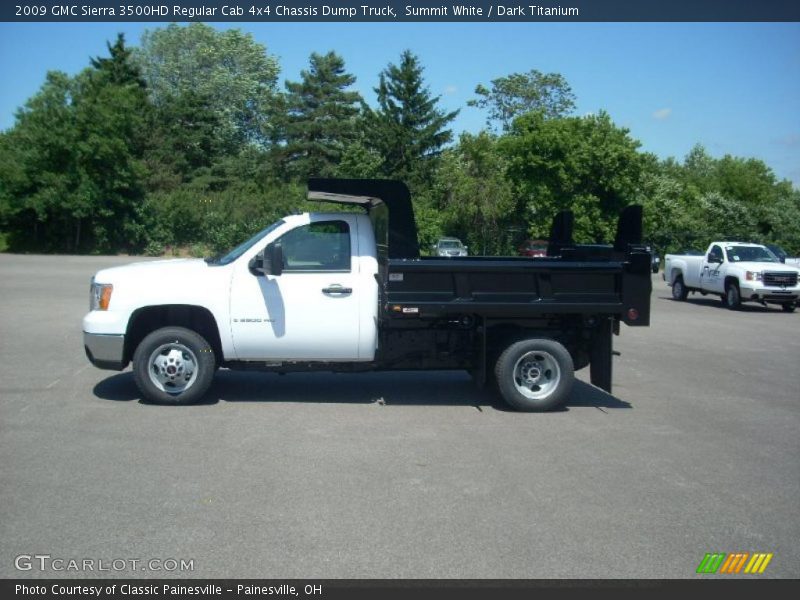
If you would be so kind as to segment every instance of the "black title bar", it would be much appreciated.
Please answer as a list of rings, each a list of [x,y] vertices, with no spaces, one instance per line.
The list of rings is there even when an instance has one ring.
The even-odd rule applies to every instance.
[[[371,600],[378,598],[389,600],[412,598],[416,600],[482,600],[486,598],[500,598],[504,600],[525,600],[536,599],[611,596],[617,599],[637,599],[651,596],[670,598],[676,595],[699,594],[713,596],[734,592],[751,595],[791,597],[798,588],[798,581],[724,578],[685,580],[399,580],[180,580],[94,579],[0,580],[0,593],[6,598],[46,600],[82,600],[86,599],[113,600],[175,600],[189,598],[219,600],[262,600],[269,598],[292,600]]]
[[[208,22],[521,22],[709,22],[713,21],[742,22],[761,22],[800,21],[800,3],[795,0],[619,0],[566,0],[555,2],[544,0],[499,1],[491,0],[470,0],[447,2],[423,0],[278,0],[184,0],[158,1],[104,0],[54,1],[17,0],[0,5],[0,20],[10,22],[95,22],[108,21],[183,22],[203,21]]]

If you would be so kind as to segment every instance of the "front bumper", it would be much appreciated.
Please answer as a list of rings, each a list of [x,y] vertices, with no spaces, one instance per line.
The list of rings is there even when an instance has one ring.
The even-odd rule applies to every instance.
[[[123,370],[127,365],[127,361],[124,360],[124,342],[125,336],[116,334],[98,334],[88,333],[84,331],[84,346],[87,357],[93,365],[101,369],[116,370]]]
[[[780,303],[793,301],[797,302],[800,297],[800,287],[783,288],[758,286],[754,287],[743,286],[740,291],[742,300],[764,301],[769,302],[776,302]]]

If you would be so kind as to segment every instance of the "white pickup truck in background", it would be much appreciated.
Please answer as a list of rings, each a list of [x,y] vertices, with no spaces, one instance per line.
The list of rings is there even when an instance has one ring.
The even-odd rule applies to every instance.
[[[764,246],[750,243],[720,241],[711,243],[703,256],[667,254],[665,258],[664,278],[672,288],[672,297],[677,300],[685,300],[690,292],[719,295],[729,309],[738,309],[743,301],[780,304],[785,312],[793,312],[800,297],[800,286],[798,280],[800,269],[782,263]]]

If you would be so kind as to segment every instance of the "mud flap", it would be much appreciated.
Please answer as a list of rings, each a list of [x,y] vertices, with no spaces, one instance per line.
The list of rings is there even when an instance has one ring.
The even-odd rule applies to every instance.
[[[608,393],[612,393],[612,358],[613,354],[612,339],[612,334],[614,326],[614,319],[611,317],[602,317],[597,327],[593,332],[590,353],[590,380],[592,384],[602,389]]]

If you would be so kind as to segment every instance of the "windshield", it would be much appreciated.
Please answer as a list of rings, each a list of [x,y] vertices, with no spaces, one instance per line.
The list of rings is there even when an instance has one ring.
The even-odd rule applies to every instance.
[[[210,264],[219,265],[226,265],[232,262],[238,258],[265,236],[286,222],[281,219],[267,227],[233,249],[223,256],[205,260]]]
[[[766,247],[779,259],[783,257],[787,257],[788,255],[780,246],[774,245],[767,245]]]
[[[728,246],[725,251],[729,262],[770,262],[772,263],[779,262],[775,255],[765,248],[760,246]]]
[[[456,240],[444,240],[439,242],[439,247],[447,249],[458,248],[462,246],[461,242]]]

